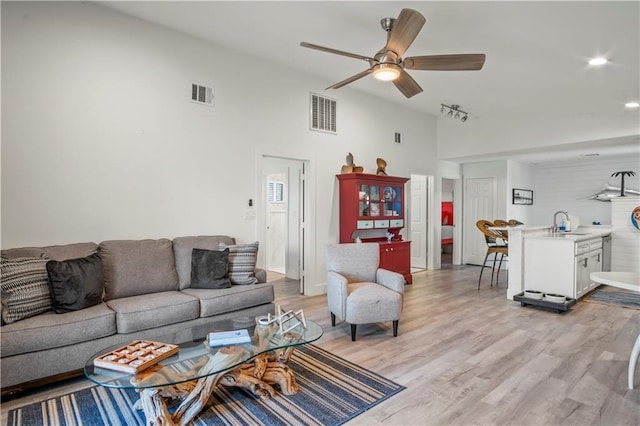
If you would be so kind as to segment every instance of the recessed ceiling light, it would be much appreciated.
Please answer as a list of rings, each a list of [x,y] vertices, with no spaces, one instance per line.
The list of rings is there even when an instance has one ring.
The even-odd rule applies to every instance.
[[[640,107],[640,103],[636,102],[629,102],[625,104],[626,109],[627,108],[636,108]]]
[[[596,57],[598,58],[593,58],[588,61],[589,65],[602,65],[607,63],[609,61],[605,58],[601,57]]]

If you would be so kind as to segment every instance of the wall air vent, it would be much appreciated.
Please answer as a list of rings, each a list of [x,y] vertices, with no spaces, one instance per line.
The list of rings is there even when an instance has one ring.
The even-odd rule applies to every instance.
[[[214,89],[211,87],[209,87],[195,83],[192,83],[191,94],[191,98],[192,102],[198,103],[204,105],[210,106],[214,107]]]
[[[337,104],[336,100],[324,97],[317,94],[311,93],[310,96],[310,129],[330,133],[337,134],[336,128]]]

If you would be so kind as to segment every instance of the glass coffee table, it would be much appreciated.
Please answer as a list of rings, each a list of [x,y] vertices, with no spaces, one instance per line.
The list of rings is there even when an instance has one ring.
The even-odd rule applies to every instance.
[[[298,389],[292,371],[287,364],[295,347],[316,341],[324,334],[322,328],[313,321],[306,320],[306,330],[301,323],[285,333],[281,332],[278,324],[260,325],[252,318],[243,317],[240,321],[229,320],[186,329],[179,333],[152,339],[145,339],[179,346],[177,353],[137,373],[130,373],[94,366],[94,360],[125,345],[118,345],[105,349],[94,355],[86,363],[84,369],[85,376],[93,382],[104,387],[136,389],[141,397],[133,408],[144,411],[148,424],[188,424],[206,404],[212,391],[219,385],[241,387],[259,398],[268,398],[277,395],[275,384],[284,395],[295,394]],[[206,337],[210,331],[247,329],[252,340],[248,343],[211,347]],[[178,407],[170,412],[167,406],[167,400],[180,401]]]

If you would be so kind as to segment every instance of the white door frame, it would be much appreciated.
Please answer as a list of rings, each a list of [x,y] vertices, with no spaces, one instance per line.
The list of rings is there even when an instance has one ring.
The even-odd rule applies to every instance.
[[[311,173],[312,163],[310,159],[293,157],[286,155],[262,152],[256,152],[256,161],[255,192],[257,196],[254,203],[253,215],[255,215],[255,231],[258,241],[264,242],[266,237],[266,187],[263,183],[263,172],[265,168],[265,162],[269,158],[276,158],[301,162],[305,170],[304,188],[300,186],[300,194],[305,197],[302,203],[304,211],[300,213],[300,232],[303,245],[299,251],[300,278],[301,292],[305,295],[311,295],[308,283],[310,277],[315,277],[315,264],[311,261],[315,256],[315,236],[312,232],[314,228],[308,225],[315,219],[313,213],[314,209]],[[265,250],[258,250],[257,267],[265,267]]]

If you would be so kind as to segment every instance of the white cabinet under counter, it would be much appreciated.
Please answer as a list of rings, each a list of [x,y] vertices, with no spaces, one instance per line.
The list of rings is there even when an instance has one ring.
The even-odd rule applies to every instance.
[[[602,235],[594,234],[585,234],[571,238],[567,235],[555,235],[525,238],[523,254],[524,290],[537,290],[546,293],[558,294],[577,299],[598,285],[590,280],[590,273],[602,271]]]

